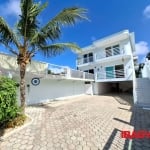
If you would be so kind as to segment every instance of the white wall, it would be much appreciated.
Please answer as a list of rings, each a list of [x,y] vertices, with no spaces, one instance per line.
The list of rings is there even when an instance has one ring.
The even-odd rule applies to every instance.
[[[37,103],[46,102],[46,101],[62,97],[73,96],[82,94],[86,94],[88,92],[89,95],[89,87],[91,90],[92,84],[87,87],[84,81],[69,80],[55,79],[42,79],[40,80],[40,84],[36,86],[32,85],[30,81],[32,80],[30,79],[29,78],[27,84],[30,84],[30,87],[28,88],[26,88],[27,93],[26,94],[27,104],[33,104]],[[91,88],[90,86],[91,85]]]
[[[135,94],[136,98],[136,103],[137,105],[146,106],[150,106],[150,79],[144,78],[137,78],[136,81],[135,89],[136,95]]]
[[[131,45],[129,41],[130,40],[126,40],[124,41],[123,41],[121,45],[122,45],[123,48],[126,55],[132,55],[132,50]]]

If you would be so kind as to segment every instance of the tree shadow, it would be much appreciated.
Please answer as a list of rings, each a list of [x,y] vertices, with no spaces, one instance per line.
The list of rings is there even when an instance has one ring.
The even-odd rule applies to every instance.
[[[0,124],[0,141],[0,143],[2,139],[1,138],[4,134],[5,132],[5,125],[4,124]]]
[[[121,131],[115,128],[112,132],[109,138],[105,144],[105,147],[104,145],[103,150],[109,150],[110,149],[113,142],[118,132],[122,132]]]
[[[150,131],[150,112],[149,110],[145,110],[140,107],[134,106],[132,110],[132,115],[130,121],[130,126],[131,124],[134,128],[134,131],[144,130],[145,131]],[[145,138],[141,139],[127,139],[125,140],[124,150],[126,149],[126,146],[125,145],[127,145],[129,149],[141,149],[146,150],[150,149],[150,139],[148,138]],[[127,130],[129,129],[124,129]]]

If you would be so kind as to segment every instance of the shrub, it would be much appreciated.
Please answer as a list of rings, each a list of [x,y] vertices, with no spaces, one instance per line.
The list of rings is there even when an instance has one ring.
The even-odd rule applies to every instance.
[[[11,79],[4,77],[0,77],[0,125],[3,125],[10,121],[11,121],[19,115],[20,111],[20,109],[17,103],[17,96],[16,92],[17,88],[16,84],[17,85],[15,81]]]

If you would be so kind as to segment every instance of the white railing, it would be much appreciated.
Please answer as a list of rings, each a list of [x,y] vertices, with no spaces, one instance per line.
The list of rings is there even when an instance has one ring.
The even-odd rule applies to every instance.
[[[96,73],[97,80],[106,79],[114,79],[121,78],[125,78],[125,74],[123,69],[119,69],[121,70],[106,71],[104,72],[97,72],[97,75]]]
[[[81,71],[69,68],[69,67],[60,66],[52,64],[49,64],[48,67],[48,75],[52,75],[63,76],[67,78],[72,78],[87,79],[94,79],[94,75],[90,73],[88,73]]]
[[[94,57],[92,56],[84,58],[78,58],[77,61],[77,65],[80,65],[92,62],[94,61]]]
[[[116,48],[112,48],[108,50],[105,50],[101,52],[97,52],[95,55],[96,60],[97,60],[108,57],[119,55],[123,54],[123,50],[122,52],[121,49],[117,47]]]
[[[115,48],[112,48],[108,50],[103,50],[102,52],[102,50],[99,52],[95,53],[95,55],[93,56],[88,57],[84,58],[78,58],[76,62],[78,64],[76,65],[81,65],[93,62],[96,60],[98,60],[104,58],[113,56],[120,55],[124,54],[123,50],[118,47],[113,47]]]
[[[47,73],[53,75],[61,75],[65,76],[66,73],[67,75],[67,67],[60,66],[52,64],[48,64],[48,69]]]
[[[94,80],[94,74],[89,73],[77,70],[70,69],[70,78],[75,78],[86,79],[90,79]]]

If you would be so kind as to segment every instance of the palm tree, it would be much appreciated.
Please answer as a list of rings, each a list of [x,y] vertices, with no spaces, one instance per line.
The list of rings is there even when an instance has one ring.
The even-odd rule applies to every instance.
[[[46,8],[47,4],[47,3],[42,4],[34,2],[33,0],[20,0],[21,15],[20,16],[19,20],[16,25],[14,30],[11,29],[5,20],[1,17],[0,18],[0,43],[5,45],[6,48],[10,50],[10,52],[11,52],[17,56],[17,62],[20,68],[20,97],[22,112],[23,114],[25,111],[25,79],[26,67],[29,63],[37,51],[42,51],[44,55],[48,57],[57,55],[64,51],[67,48],[77,51],[81,49],[76,44],[72,43],[54,43],[55,40],[60,38],[61,32],[61,27],[64,26],[69,25],[73,25],[79,20],[87,19],[86,16],[86,10],[82,8],[77,7],[73,7],[69,8],[63,10],[46,24],[44,26],[40,26],[40,24],[38,21],[38,15]]]

